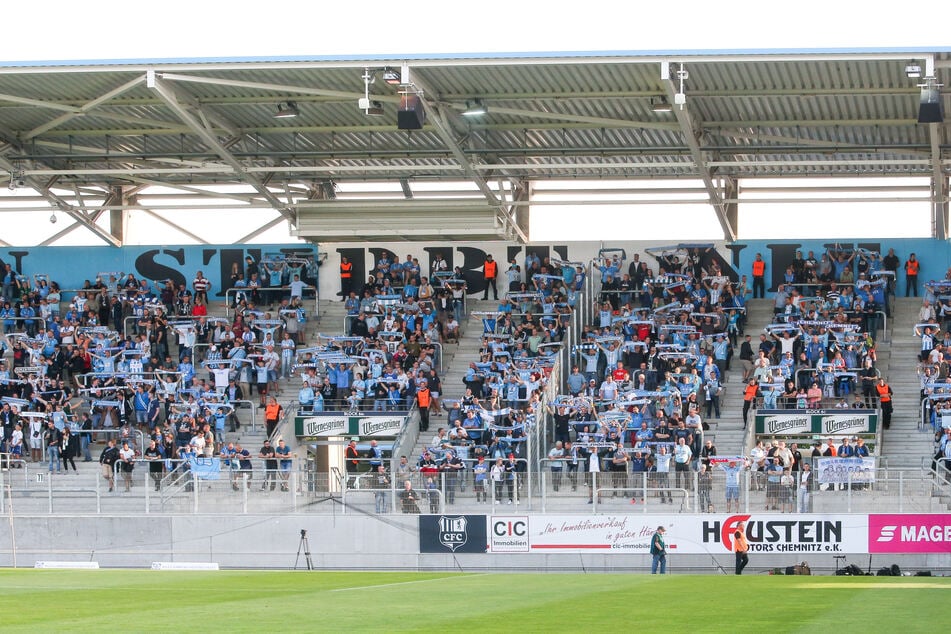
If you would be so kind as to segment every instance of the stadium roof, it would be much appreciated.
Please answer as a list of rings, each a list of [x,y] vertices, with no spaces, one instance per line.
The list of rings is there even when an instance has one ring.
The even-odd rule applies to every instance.
[[[922,78],[908,77],[907,66],[917,66],[938,85],[951,80],[951,50],[600,53],[423,56],[354,58],[12,63],[0,66],[0,182],[35,190],[37,201],[45,201],[115,245],[122,234],[105,232],[94,220],[96,213],[175,208],[177,198],[226,199],[246,207],[278,210],[268,224],[288,220],[302,237],[329,239],[527,237],[527,211],[534,183],[580,179],[688,180],[696,182],[717,215],[727,240],[736,237],[736,193],[739,179],[854,176],[921,176],[930,178],[935,234],[946,237],[949,166],[947,123],[918,124]],[[397,111],[406,92],[418,94],[427,118],[421,130],[397,129]],[[444,228],[412,234],[413,225],[437,211],[445,211]],[[161,203],[145,209],[136,195],[161,184]],[[479,117],[462,114],[478,101],[488,111]],[[360,232],[353,229],[354,213],[368,214]],[[368,93],[371,114],[357,106]],[[299,116],[274,118],[279,111],[296,111]]]

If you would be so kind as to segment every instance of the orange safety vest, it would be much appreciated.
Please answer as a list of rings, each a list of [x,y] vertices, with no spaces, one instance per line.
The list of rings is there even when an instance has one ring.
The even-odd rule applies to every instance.
[[[280,405],[276,403],[266,405],[265,414],[265,419],[271,421],[278,420],[280,411]]]
[[[747,385],[747,386],[744,392],[744,400],[748,401],[752,401],[755,397],[758,390],[758,386],[754,384],[755,385]]]
[[[486,260],[484,264],[484,279],[495,279],[497,276],[497,270],[498,266],[496,261],[487,261]]]
[[[431,393],[429,389],[425,388],[417,392],[417,402],[419,407],[423,409],[429,408],[431,403]]]
[[[340,263],[340,277],[344,279],[349,279],[351,276],[352,265],[351,261],[346,263]]]
[[[744,531],[736,530],[734,537],[734,551],[736,552],[743,553],[747,552],[749,548],[747,540]]]
[[[880,384],[875,386],[876,390],[879,394],[880,402],[889,402],[891,399],[890,391],[890,387],[886,384],[882,385]]]
[[[905,264],[906,271],[906,275],[915,276],[918,274],[919,268],[919,263],[916,259],[915,261],[908,260]]]
[[[752,267],[754,277],[763,277],[765,270],[765,261],[761,260],[754,260]]]

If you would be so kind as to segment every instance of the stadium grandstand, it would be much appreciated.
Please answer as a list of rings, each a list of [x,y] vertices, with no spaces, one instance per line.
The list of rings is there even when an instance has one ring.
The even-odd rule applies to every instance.
[[[298,567],[302,552],[320,568],[454,568],[457,552],[478,569],[649,569],[651,536],[660,524],[684,569],[711,572],[732,556],[734,530],[745,521],[755,570],[809,561],[815,569],[835,569],[842,556],[878,555],[932,569],[951,569],[951,259],[948,248],[949,163],[941,87],[949,80],[950,51],[891,51],[649,54],[161,61],[0,65],[0,211],[3,215],[0,392],[0,511],[11,519],[7,538],[0,536],[0,564],[94,560],[106,566],[137,566],[168,560],[238,567]]]

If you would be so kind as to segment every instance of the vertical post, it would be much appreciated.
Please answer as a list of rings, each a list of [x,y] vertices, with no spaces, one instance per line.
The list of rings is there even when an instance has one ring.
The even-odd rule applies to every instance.
[[[200,480],[195,476],[193,471],[189,471],[192,481],[193,503],[193,513],[196,514],[198,513],[198,494],[199,484]]]
[[[541,469],[539,470],[540,480],[542,514],[546,512],[547,502],[547,497],[546,474],[544,466],[544,462],[548,462],[543,460],[543,464]]]
[[[899,471],[899,513],[904,512],[903,505],[904,500],[903,471]]]
[[[5,489],[4,472],[0,469],[0,513],[5,513]],[[11,496],[12,494],[12,486],[11,488]]]
[[[49,514],[53,515],[53,509],[52,486],[52,470],[47,475],[48,502],[48,510]]]
[[[100,473],[97,473],[95,479],[96,506],[96,513],[101,515],[101,494],[100,489],[101,471],[101,464],[99,468]]]
[[[532,460],[533,436],[538,432],[538,428],[536,425],[536,431],[528,433],[526,438],[527,450],[528,459],[526,461],[527,468],[526,470],[527,486],[528,508],[531,508],[533,492],[533,480],[532,476],[533,470],[533,465],[536,461]],[[516,488],[516,496],[517,494],[517,486]]]
[[[648,486],[647,488],[648,480],[648,473],[645,471],[641,473],[642,483],[642,503],[643,501],[642,508],[643,513],[647,514],[647,496]]]
[[[752,473],[751,471],[745,471],[743,481],[744,495],[743,493],[744,501],[744,512],[749,514],[750,488],[750,481]]]
[[[297,511],[297,481],[298,483],[297,473],[298,473],[296,469],[291,469],[289,476],[289,481],[291,489],[292,495],[292,511],[296,513]],[[295,461],[294,466],[298,466]]]
[[[597,511],[599,498],[598,489],[598,478],[599,472],[591,472],[591,489],[590,493],[592,497],[592,510],[596,515]]]
[[[149,481],[151,477],[151,466],[149,466],[149,470],[143,472],[144,476],[145,506],[145,514],[149,514],[150,510],[150,492],[151,484]]]
[[[847,512],[852,513],[852,475],[850,472],[847,476]]]
[[[694,471],[692,475],[693,479],[693,488],[694,508],[694,512],[697,513],[701,512],[700,506],[699,487],[699,472]]]

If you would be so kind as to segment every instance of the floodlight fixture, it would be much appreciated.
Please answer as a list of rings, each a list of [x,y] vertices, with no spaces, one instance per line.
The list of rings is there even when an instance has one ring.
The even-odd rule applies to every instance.
[[[300,113],[296,103],[292,101],[288,101],[278,105],[276,113],[272,116],[275,118],[291,118],[299,116]]]
[[[488,109],[482,99],[466,100],[466,108],[462,113],[463,116],[481,116],[487,114]]]

